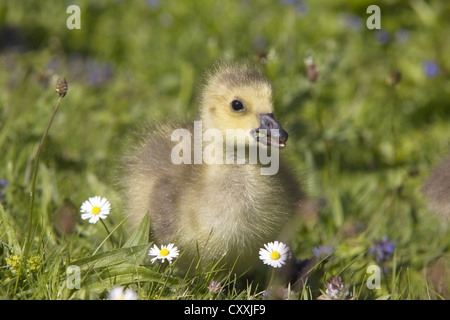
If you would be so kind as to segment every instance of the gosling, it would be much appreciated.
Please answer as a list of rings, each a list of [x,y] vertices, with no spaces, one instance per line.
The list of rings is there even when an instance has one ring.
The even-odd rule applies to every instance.
[[[206,84],[201,87],[199,121],[183,126],[175,124],[158,125],[144,135],[135,150],[124,158],[122,183],[124,190],[127,216],[135,227],[146,214],[150,215],[150,239],[158,244],[174,243],[182,253],[176,264],[188,266],[199,258],[203,265],[216,262],[222,263],[238,272],[243,272],[259,263],[258,252],[266,243],[278,240],[286,240],[282,233],[298,207],[301,192],[293,176],[282,163],[268,164],[263,155],[278,155],[279,149],[285,148],[288,135],[274,116],[271,85],[259,70],[248,64],[233,64],[219,63],[206,77]],[[255,145],[261,157],[255,157]],[[233,133],[232,139],[228,139],[229,132]],[[279,159],[270,159],[277,163]]]
[[[428,201],[428,205],[431,210],[439,214],[448,221],[450,221],[450,156],[439,163],[432,171],[429,177],[425,181],[422,190]]]

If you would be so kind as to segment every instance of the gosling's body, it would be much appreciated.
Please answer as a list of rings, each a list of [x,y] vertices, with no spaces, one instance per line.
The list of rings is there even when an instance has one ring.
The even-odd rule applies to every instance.
[[[445,159],[433,169],[431,174],[424,183],[424,186],[422,190],[427,198],[430,209],[440,214],[447,219],[450,220],[450,157]]]
[[[207,85],[203,88],[200,115],[203,131],[212,128],[220,130],[225,138],[225,129],[243,129],[246,133],[246,164],[237,164],[235,157],[232,165],[226,163],[226,146],[219,144],[223,149],[223,163],[208,164],[208,153],[200,159],[194,154],[195,132],[193,126],[166,125],[156,127],[144,137],[133,155],[127,157],[124,166],[124,182],[127,205],[126,211],[135,226],[146,213],[150,214],[151,224],[150,234],[151,240],[159,244],[175,243],[184,252],[182,258],[187,265],[199,256],[204,264],[215,261],[232,266],[237,262],[235,271],[243,271],[258,262],[258,252],[264,243],[280,239],[284,227],[296,209],[300,195],[296,182],[281,162],[278,172],[273,175],[261,175],[262,163],[250,164],[248,157],[249,144],[257,143],[253,129],[263,127],[262,123],[272,128],[278,124],[271,115],[273,111],[271,89],[270,85],[259,72],[247,66],[236,66],[222,65],[208,78]],[[173,148],[182,144],[190,145],[192,163],[188,164],[174,164],[171,157]],[[267,137],[274,148],[283,147],[288,135],[279,126],[280,136]],[[181,128],[188,130],[192,140],[171,141],[172,133]],[[221,141],[203,142],[203,152],[207,145]],[[242,102],[243,109],[235,111],[240,107],[235,101]],[[194,156],[202,163],[194,164]]]

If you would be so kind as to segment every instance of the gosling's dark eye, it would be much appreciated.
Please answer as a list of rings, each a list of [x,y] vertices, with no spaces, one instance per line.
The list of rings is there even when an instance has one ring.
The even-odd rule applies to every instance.
[[[231,106],[234,111],[241,111],[245,109],[243,103],[241,101],[237,100],[233,100],[231,103]]]

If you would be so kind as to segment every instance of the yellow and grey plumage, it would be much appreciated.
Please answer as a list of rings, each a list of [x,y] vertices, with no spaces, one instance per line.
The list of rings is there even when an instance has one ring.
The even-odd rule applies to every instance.
[[[430,209],[440,214],[447,219],[450,219],[450,156],[440,162],[436,167],[432,169],[430,176],[425,180],[422,190],[426,197],[427,198]]]
[[[193,125],[165,124],[158,125],[141,137],[138,146],[125,157],[121,182],[126,197],[126,213],[130,218],[132,224],[136,226],[146,214],[150,215],[151,223],[150,234],[151,240],[159,244],[175,243],[184,253],[181,258],[188,264],[199,255],[204,263],[220,260],[231,267],[239,256],[236,270],[242,271],[258,262],[258,252],[264,243],[280,239],[280,234],[298,206],[301,193],[291,173],[280,163],[279,171],[273,175],[262,175],[260,170],[263,165],[259,163],[233,164],[173,164],[171,160],[172,149],[180,142],[171,140],[172,133],[179,128],[187,129],[192,135],[192,140],[182,142],[190,145],[193,157]],[[204,132],[210,128],[219,130],[225,138],[226,129],[242,129],[251,143],[264,138],[275,148],[284,148],[287,134],[273,116],[272,87],[259,70],[247,64],[230,64],[220,63],[206,77],[206,83],[201,88],[199,118]],[[279,135],[262,137],[254,132],[259,128],[279,128]],[[231,105],[240,101],[244,109],[234,110]]]

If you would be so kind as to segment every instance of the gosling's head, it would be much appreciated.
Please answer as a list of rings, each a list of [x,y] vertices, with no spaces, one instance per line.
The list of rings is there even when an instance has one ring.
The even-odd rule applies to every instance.
[[[285,148],[288,135],[274,117],[273,110],[272,89],[270,84],[259,70],[248,65],[234,65],[220,64],[215,69],[207,78],[207,82],[203,90],[201,104],[201,120],[205,129],[219,129],[225,137],[227,128],[233,130],[242,129],[238,132],[243,132],[250,141],[258,141],[264,144],[268,144],[280,148]]]

